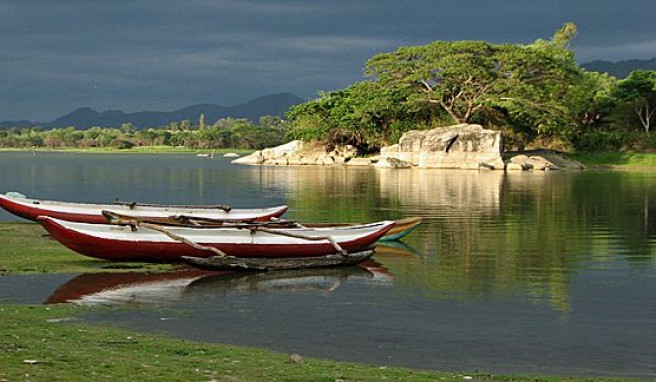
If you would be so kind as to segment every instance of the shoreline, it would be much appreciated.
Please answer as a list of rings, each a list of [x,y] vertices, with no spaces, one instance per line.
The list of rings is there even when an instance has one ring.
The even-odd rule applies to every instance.
[[[220,157],[224,154],[229,153],[237,153],[240,155],[250,154],[255,150],[233,149],[194,149],[165,146],[144,146],[139,148],[126,149],[108,148],[64,148],[58,149],[38,148],[34,149],[22,148],[0,148],[0,153],[5,152],[45,153],[67,153],[100,154],[201,154],[210,154],[213,152]]]
[[[586,166],[588,170],[601,171],[651,171],[656,170],[656,153],[622,153],[614,152],[580,153],[557,152],[556,154],[579,161]],[[105,148],[94,148],[86,149],[70,148],[54,149],[38,148],[33,150],[24,148],[0,148],[0,153],[7,152],[56,153],[106,154],[209,154],[213,152],[219,158],[228,153],[236,153],[242,156],[252,153],[256,150],[230,149],[193,149],[165,146],[157,146],[127,149]],[[547,150],[532,150],[526,152],[543,152]],[[507,151],[504,155],[511,153]]]

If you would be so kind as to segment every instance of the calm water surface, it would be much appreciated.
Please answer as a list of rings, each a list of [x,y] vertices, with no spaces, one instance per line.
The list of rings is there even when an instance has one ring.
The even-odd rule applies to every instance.
[[[310,222],[341,221],[360,222],[420,215],[425,222],[399,245],[380,247],[376,257],[362,267],[249,275],[211,274],[189,270],[164,274],[0,276],[0,301],[129,305],[135,309],[98,313],[84,318],[90,321],[119,323],[127,327],[197,340],[265,347],[283,352],[385,365],[486,372],[632,376],[656,379],[656,172],[551,172],[521,173],[421,170],[398,171],[335,167],[246,167],[229,165],[229,161],[184,155],[0,153],[0,192],[15,191],[37,198],[100,202],[118,199],[149,202],[196,204],[228,203],[236,207],[287,204],[291,207],[287,217]],[[15,217],[0,211],[1,221],[15,221]]]

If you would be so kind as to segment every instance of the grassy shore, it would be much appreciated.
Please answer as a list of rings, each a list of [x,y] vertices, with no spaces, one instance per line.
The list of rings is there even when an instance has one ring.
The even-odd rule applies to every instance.
[[[137,270],[149,271],[170,270],[174,268],[169,264],[121,263],[113,263],[84,257],[66,248],[56,241],[49,238],[45,230],[38,223],[0,223],[0,275],[10,273],[14,274],[29,273],[80,273]]]
[[[89,308],[70,305],[26,305],[4,304],[0,303],[0,381],[29,380],[57,380],[66,381],[89,380],[123,380],[156,381],[185,380],[249,381],[272,380],[297,381],[501,381],[609,381],[609,378],[570,378],[539,376],[497,376],[478,373],[425,371],[381,366],[372,366],[305,358],[258,349],[193,342],[134,332],[114,327],[86,324],[76,317],[102,308]],[[150,271],[171,270],[174,266],[136,263],[120,264],[84,258],[45,236],[45,231],[36,223],[0,223],[0,277],[4,274],[39,273],[69,273],[146,270]]]
[[[256,349],[194,342],[165,338],[156,335],[142,334],[111,327],[104,327],[76,322],[76,317],[89,309],[72,306],[32,306],[0,305],[0,315],[4,330],[0,334],[0,380],[12,381],[16,380],[103,381],[125,380],[152,381],[264,381],[276,380],[287,381],[540,381],[573,380],[580,381],[610,380],[606,379],[564,378],[529,376],[496,376],[477,373],[473,374],[415,370],[400,368],[375,366],[306,358]]]
[[[632,153],[610,152],[600,152],[596,153],[571,153],[566,155],[584,164],[589,167],[611,169],[631,169],[652,168],[656,167],[656,154],[652,153]]]
[[[589,153],[583,152],[573,152],[571,153],[565,153],[566,156],[582,163],[591,168],[602,169],[628,170],[643,169],[651,169],[656,167],[656,153],[638,153],[604,152]],[[100,154],[107,153],[119,153],[124,154],[137,153],[167,154],[171,153],[186,154],[209,154],[214,152],[215,156],[220,157],[226,153],[236,153],[241,156],[250,154],[254,150],[228,149],[219,149],[215,150],[207,149],[192,149],[184,147],[160,146],[140,146],[129,149],[118,149],[113,147],[93,148],[68,148],[56,149],[36,148],[35,150],[14,148],[0,148],[0,152],[22,151],[49,152],[65,152],[96,153]]]

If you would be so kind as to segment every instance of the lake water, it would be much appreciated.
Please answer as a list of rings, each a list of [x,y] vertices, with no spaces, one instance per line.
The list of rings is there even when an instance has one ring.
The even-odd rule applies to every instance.
[[[248,275],[214,274],[185,270],[163,274],[19,276],[0,277],[0,301],[128,305],[135,309],[102,312],[85,317],[89,321],[118,323],[133,329],[158,332],[188,339],[262,347],[289,353],[383,365],[499,373],[539,373],[563,375],[599,375],[656,378],[656,172],[531,172],[519,173],[429,170],[379,170],[371,168],[321,167],[246,167],[231,165],[228,160],[181,155],[33,153],[0,153],[0,192],[17,191],[35,198],[93,202],[120,200],[184,204],[229,204],[235,207],[289,204],[288,218],[311,222],[361,222],[421,215],[425,221],[399,245],[380,247],[376,256],[362,267]],[[17,220],[3,211],[1,221]]]

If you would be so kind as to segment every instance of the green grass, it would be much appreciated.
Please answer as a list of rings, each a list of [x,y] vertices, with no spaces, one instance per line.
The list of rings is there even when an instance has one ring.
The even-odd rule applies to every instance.
[[[170,270],[174,267],[169,264],[121,263],[119,268],[115,263],[88,258],[71,251],[56,241],[49,238],[46,232],[38,223],[0,223],[0,275],[10,273],[79,273],[136,270]]]
[[[599,167],[625,167],[629,168],[634,167],[649,167],[656,166],[656,154],[650,153],[632,153],[610,152],[600,152],[596,153],[572,153],[568,154],[571,158],[579,161],[588,166]]]
[[[38,306],[0,305],[0,320],[3,329],[0,333],[0,380],[71,381],[91,380],[96,381],[132,380],[139,381],[339,381],[462,381],[467,380],[482,381],[552,381],[561,380],[592,381],[609,379],[562,378],[529,376],[494,376],[477,373],[473,374],[415,370],[391,367],[372,366],[305,358],[293,362],[291,355],[250,348],[201,343],[165,338],[155,335],[138,333],[111,327],[104,327],[76,322],[75,317],[89,311],[89,308],[62,305]]]

